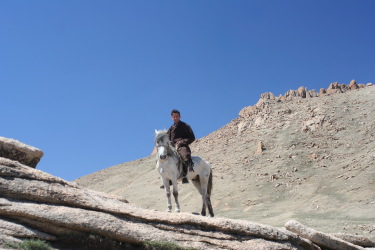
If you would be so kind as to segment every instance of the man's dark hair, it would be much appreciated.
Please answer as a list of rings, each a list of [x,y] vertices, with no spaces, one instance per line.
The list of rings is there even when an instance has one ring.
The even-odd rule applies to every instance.
[[[171,117],[173,114],[174,113],[178,113],[179,115],[180,116],[181,116],[179,111],[175,109],[174,108],[171,112]]]

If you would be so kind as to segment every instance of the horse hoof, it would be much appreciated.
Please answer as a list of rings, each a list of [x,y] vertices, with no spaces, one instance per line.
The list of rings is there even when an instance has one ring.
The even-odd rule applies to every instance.
[[[175,210],[176,213],[180,213],[180,210]]]
[[[167,209],[166,212],[171,212],[171,210],[169,209]]]
[[[206,212],[201,212],[202,217],[203,216],[206,216]]]

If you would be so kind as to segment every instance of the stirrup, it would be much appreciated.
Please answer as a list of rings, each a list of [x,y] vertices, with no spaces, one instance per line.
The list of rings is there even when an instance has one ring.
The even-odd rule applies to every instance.
[[[189,183],[189,182],[186,176],[182,178],[182,183],[184,184]]]

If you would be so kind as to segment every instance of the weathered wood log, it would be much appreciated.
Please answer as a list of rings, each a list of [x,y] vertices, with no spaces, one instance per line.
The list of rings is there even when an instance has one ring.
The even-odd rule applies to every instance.
[[[6,138],[4,137],[0,137],[0,157],[2,157],[17,161],[28,166],[32,168],[35,168],[43,156],[43,152],[41,150],[13,139]]]
[[[290,220],[292,221],[288,221],[285,225],[285,228],[297,234],[302,237],[306,238],[310,240],[316,244],[322,247],[330,249],[351,250],[363,249],[362,247],[355,245],[351,243],[330,235],[318,231],[307,227],[300,223],[294,220]]]

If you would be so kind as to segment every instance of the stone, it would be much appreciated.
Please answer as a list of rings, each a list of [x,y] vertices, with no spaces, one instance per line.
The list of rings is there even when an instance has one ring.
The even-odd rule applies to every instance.
[[[1,247],[1,244],[5,244],[5,243],[9,244],[13,243],[17,244],[22,242],[22,240],[16,238],[11,236],[5,235],[0,234],[0,247]],[[0,248],[1,250],[4,248],[1,248]]]
[[[293,99],[295,98],[293,97],[299,96],[299,95],[298,91],[294,90],[290,90],[285,93],[285,98],[288,102],[289,101]]]
[[[351,90],[359,89],[359,87],[356,82],[355,80],[352,80],[349,85],[348,88]]]
[[[358,235],[347,234],[343,233],[337,233],[335,234],[330,234],[333,236],[341,239],[356,245],[364,247],[375,247],[375,241],[372,240],[366,237]]]
[[[297,91],[298,91],[299,96],[303,98],[306,98],[306,88],[302,86],[303,87],[299,87]]]
[[[332,82],[326,91],[327,93],[332,94],[343,93],[343,91],[341,87],[338,82],[334,82],[333,84]]]
[[[303,225],[297,221],[293,220],[289,220],[285,225],[285,228],[290,231],[295,233],[302,237],[307,239],[318,245],[318,246],[330,249],[351,250],[363,249],[362,247],[355,245],[351,243],[330,235],[318,231],[307,227]]]
[[[323,124],[326,118],[324,115],[316,115],[318,116],[310,117],[312,118],[308,120],[303,122],[302,129],[302,130],[306,132],[307,131],[313,131],[323,126]]]
[[[320,96],[319,95],[316,91],[315,89],[311,90],[306,91],[306,98],[312,98]]]
[[[16,140],[3,137],[0,137],[0,157],[6,158],[17,161],[32,168],[36,168],[36,167],[40,160],[43,156],[43,152],[41,150],[31,146],[25,144]]]
[[[264,92],[266,93],[261,94],[261,97],[260,98],[264,100],[275,100],[275,97],[273,93],[269,92]]]
[[[11,236],[19,238],[37,238],[43,240],[54,240],[57,238],[53,236],[39,231],[34,229],[31,229],[23,225],[21,225],[8,221],[1,219],[0,220],[0,234],[5,235]]]
[[[262,154],[265,149],[264,145],[262,141],[260,141],[257,145],[256,154]]]

